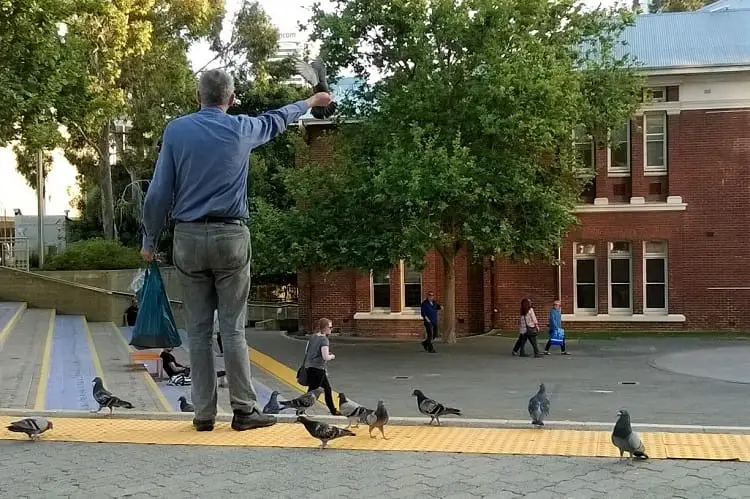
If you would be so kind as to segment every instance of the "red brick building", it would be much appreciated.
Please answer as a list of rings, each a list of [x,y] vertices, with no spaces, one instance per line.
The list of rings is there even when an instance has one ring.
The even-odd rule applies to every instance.
[[[618,142],[610,148],[596,149],[589,137],[576,137],[576,145],[596,173],[595,183],[582,195],[582,202],[576,209],[580,225],[571,228],[559,251],[559,264],[511,264],[496,258],[474,266],[464,253],[458,257],[456,300],[458,334],[480,333],[495,328],[516,328],[520,299],[530,297],[542,318],[556,295],[563,299],[563,325],[569,330],[750,330],[750,169],[750,44],[746,29],[750,24],[750,9],[644,15],[625,33],[629,49],[644,65],[650,98],[623,128],[613,131]],[[425,293],[432,289],[440,300],[442,294],[441,261],[432,253],[422,274],[398,265],[385,274],[366,275],[351,271],[321,275],[302,272],[298,275],[301,328],[309,329],[313,318],[328,317],[346,334],[398,336],[423,334],[417,307]],[[323,132],[332,126],[326,122],[310,121],[304,123],[311,153],[319,160],[328,153]]]

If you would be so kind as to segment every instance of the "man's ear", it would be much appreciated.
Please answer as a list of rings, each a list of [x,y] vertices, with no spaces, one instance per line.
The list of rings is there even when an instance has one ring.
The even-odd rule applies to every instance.
[[[236,99],[236,95],[233,93],[230,97],[228,104],[229,108],[230,107],[234,106]]]

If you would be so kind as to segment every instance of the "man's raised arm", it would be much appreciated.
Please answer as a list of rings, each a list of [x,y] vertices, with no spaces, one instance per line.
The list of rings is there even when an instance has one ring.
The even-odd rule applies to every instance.
[[[242,116],[245,132],[251,139],[253,148],[260,146],[268,142],[286,130],[288,126],[295,122],[301,117],[312,107],[325,106],[332,101],[331,95],[327,93],[322,92],[314,95],[306,100],[302,100],[274,110],[272,110],[255,117]]]

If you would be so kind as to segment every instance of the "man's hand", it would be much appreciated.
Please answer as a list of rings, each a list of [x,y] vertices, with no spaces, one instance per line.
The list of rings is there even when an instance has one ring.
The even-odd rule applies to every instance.
[[[324,92],[320,92],[315,94],[306,101],[311,108],[316,107],[324,107],[329,105],[333,100],[333,98],[331,94]]]
[[[154,249],[150,249],[143,247],[140,252],[142,257],[145,261],[150,262],[154,261],[156,256]]]

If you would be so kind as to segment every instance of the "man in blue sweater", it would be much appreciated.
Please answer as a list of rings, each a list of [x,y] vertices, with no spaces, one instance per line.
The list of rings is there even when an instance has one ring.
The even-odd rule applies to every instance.
[[[240,431],[274,425],[275,417],[263,414],[252,386],[245,327],[247,300],[250,288],[251,241],[247,223],[248,218],[247,191],[250,151],[272,140],[314,106],[327,106],[333,99],[328,93],[318,93],[305,101],[300,101],[255,117],[245,115],[231,116],[226,113],[235,101],[233,77],[221,69],[203,72],[199,84],[200,111],[172,120],[166,127],[153,179],[148,189],[143,208],[144,228],[142,255],[148,261],[153,261],[158,237],[170,210],[175,223],[173,250],[173,260],[182,286],[190,353],[193,403],[195,407],[193,424],[198,431],[213,431],[217,408],[217,392],[215,362],[213,347],[213,313],[217,309],[225,357],[226,374],[234,417],[231,425],[234,430]]]
[[[441,308],[439,304],[435,301],[434,293],[428,291],[427,298],[421,303],[421,316],[423,320],[425,329],[425,338],[422,345],[425,350],[430,353],[436,353],[434,348],[432,342],[436,335],[438,324],[438,312]]]

